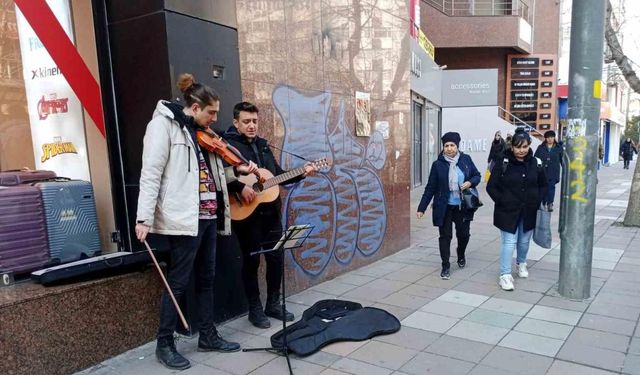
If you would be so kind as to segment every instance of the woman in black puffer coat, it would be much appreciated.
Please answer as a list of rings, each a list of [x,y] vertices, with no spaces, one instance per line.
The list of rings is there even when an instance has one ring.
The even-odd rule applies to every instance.
[[[540,160],[534,157],[531,148],[531,137],[525,131],[517,131],[513,136],[511,150],[506,152],[506,160],[494,166],[487,187],[487,192],[495,203],[494,214],[494,225],[501,230],[501,248],[499,285],[505,290],[514,290],[511,270],[513,251],[517,249],[517,256],[516,260],[519,276],[523,278],[528,277],[526,259],[532,234],[536,224],[537,211],[547,190],[548,183]]]

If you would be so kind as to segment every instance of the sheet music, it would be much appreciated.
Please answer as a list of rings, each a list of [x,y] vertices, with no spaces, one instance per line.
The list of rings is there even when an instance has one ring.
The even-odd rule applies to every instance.
[[[287,228],[287,229],[283,234],[274,247],[274,249],[278,249],[285,248],[285,249],[298,247],[309,235],[313,228],[310,224],[305,224],[301,225],[293,225]]]

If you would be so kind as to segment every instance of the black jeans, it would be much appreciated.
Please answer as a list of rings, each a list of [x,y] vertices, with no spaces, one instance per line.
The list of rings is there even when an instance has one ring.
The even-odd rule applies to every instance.
[[[200,319],[200,332],[209,332],[214,326],[213,306],[214,300],[213,296],[214,286],[216,251],[216,219],[212,220],[199,220],[198,236],[168,236],[171,249],[171,257],[167,280],[177,301],[184,295],[192,272],[195,271],[196,296],[198,309],[198,315]],[[160,316],[160,323],[157,337],[172,336],[178,322],[178,314],[166,290],[164,290],[161,297]]]
[[[628,169],[630,164],[631,159],[624,158],[623,160],[624,162],[624,169]]]
[[[251,252],[273,248],[282,235],[282,227],[279,213],[274,209],[269,208],[261,210],[259,207],[253,214],[244,220],[232,222],[233,230],[236,234],[238,238],[243,257],[242,275],[246,297],[250,299],[259,297],[258,269],[260,264],[260,255],[250,255]],[[279,293],[281,283],[283,256],[282,250],[275,251],[263,254],[266,262],[266,272],[267,294]]]
[[[449,259],[450,255],[450,246],[452,238],[453,228],[453,223],[455,223],[456,237],[458,242],[457,255],[459,259],[463,259],[465,256],[465,252],[470,236],[470,221],[465,219],[465,213],[456,206],[448,205],[446,211],[443,224],[439,228],[439,249],[443,268],[447,268],[450,267]]]

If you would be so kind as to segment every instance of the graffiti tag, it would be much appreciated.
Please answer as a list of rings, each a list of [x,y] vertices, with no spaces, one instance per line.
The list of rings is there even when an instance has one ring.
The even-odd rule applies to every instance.
[[[582,203],[587,203],[588,201],[584,196],[586,189],[584,174],[586,167],[584,161],[584,155],[587,145],[587,139],[583,136],[578,136],[572,139],[575,143],[575,157],[570,164],[570,170],[575,172],[575,178],[570,183],[570,187],[576,190],[571,194],[570,198],[575,201],[578,201]]]

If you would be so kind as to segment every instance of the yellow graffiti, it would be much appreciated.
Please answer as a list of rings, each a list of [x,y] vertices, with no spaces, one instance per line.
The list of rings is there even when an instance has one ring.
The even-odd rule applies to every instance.
[[[571,194],[570,198],[575,201],[578,201],[582,203],[587,203],[588,201],[584,196],[586,189],[584,174],[586,167],[584,163],[584,155],[587,145],[587,139],[583,136],[574,137],[575,147],[574,146],[575,154],[575,158],[571,162],[569,168],[570,170],[575,172],[576,178],[570,182],[570,189],[575,187],[575,191]]]
[[[42,145],[42,149],[43,153],[41,158],[41,162],[45,163],[44,162],[56,156],[61,154],[72,153],[77,154],[77,151],[75,147],[72,142],[58,142],[56,143],[48,143]]]

